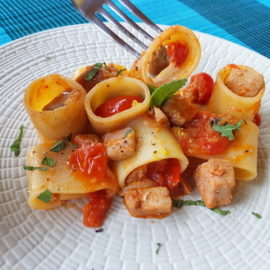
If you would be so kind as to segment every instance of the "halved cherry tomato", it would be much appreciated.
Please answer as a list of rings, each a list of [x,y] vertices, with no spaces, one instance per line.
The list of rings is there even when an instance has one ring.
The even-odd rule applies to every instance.
[[[207,104],[209,100],[211,97],[214,87],[214,82],[211,76],[206,73],[198,73],[200,74],[193,75],[191,78],[190,82],[184,91],[185,91],[187,96],[190,97],[192,102],[203,105]]]
[[[84,206],[83,213],[83,224],[88,227],[96,228],[101,226],[112,203],[112,199],[108,197],[105,190],[101,190],[88,194],[89,202]]]
[[[181,170],[180,165],[178,160],[174,158],[169,158],[171,159],[166,159],[148,164],[147,169],[147,177],[151,179],[156,182],[159,186],[166,186],[170,192],[174,194],[175,197],[177,195],[176,194],[180,188],[181,177],[180,176]]]
[[[131,108],[132,106],[133,101],[142,102],[143,102],[143,98],[139,96],[125,95],[127,96],[119,96],[111,99],[103,103],[96,108],[95,113],[97,115],[104,118],[111,116],[115,114],[126,110]]]
[[[89,141],[84,143],[80,140],[79,148],[75,149],[70,155],[69,160],[69,166],[70,166],[86,176],[92,176],[98,178],[104,178],[107,173],[106,167],[107,168],[107,159],[106,149],[103,143],[94,143],[96,142],[90,143]],[[74,141],[72,142],[76,143],[76,135]]]
[[[259,113],[256,113],[253,119],[253,122],[258,126],[262,125],[261,124],[261,117]]]
[[[184,43],[176,41],[177,42],[172,42],[168,44],[167,53],[170,59],[175,65],[176,66],[181,66],[185,61],[188,55],[189,50],[188,46]]]
[[[222,153],[228,148],[231,142],[227,137],[221,136],[221,134],[214,130],[211,126],[211,122],[215,117],[214,113],[203,111],[199,111],[193,119],[185,125],[184,129],[184,134],[181,138],[180,141],[181,146],[185,154],[189,156],[196,156],[197,154],[210,155],[214,155]]]

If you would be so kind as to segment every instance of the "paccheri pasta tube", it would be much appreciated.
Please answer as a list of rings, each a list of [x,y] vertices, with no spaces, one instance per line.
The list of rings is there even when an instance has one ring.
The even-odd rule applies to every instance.
[[[133,78],[123,77],[107,79],[97,84],[87,95],[85,99],[85,109],[87,113],[88,117],[93,129],[98,133],[104,133],[110,131],[115,130],[123,126],[133,119],[145,113],[148,109],[150,105],[150,93],[148,87],[142,82],[138,80]],[[134,102],[131,108],[128,109],[108,117],[101,117],[96,115],[95,111],[100,105],[109,100],[116,97],[125,95],[128,96],[128,95],[141,97],[143,102]]]
[[[163,126],[158,126],[157,123],[147,117],[143,116],[129,123],[129,126],[134,129],[137,137],[138,138],[137,147],[135,155],[122,161],[118,161],[114,163],[114,170],[118,179],[120,187],[123,188],[125,185],[125,179],[132,171],[141,166],[149,164],[149,163],[166,159],[174,158],[178,160],[180,165],[181,171],[182,173],[188,165],[188,161],[183,153],[180,146],[176,140],[167,128]]]
[[[139,59],[135,61],[130,70],[130,76],[140,79],[146,83],[154,86],[158,86],[175,80],[189,77],[198,65],[201,54],[201,49],[200,44],[196,36],[191,30],[183,26],[171,26],[162,32],[153,42],[147,51],[143,52]]]
[[[235,117],[240,119],[251,120],[254,118],[255,114],[259,112],[262,97],[264,93],[265,87],[265,83],[262,75],[250,67],[246,66],[238,65],[231,64],[226,66],[219,71],[217,77],[213,93],[211,98],[207,106],[209,110],[217,114],[229,114]]]
[[[61,201],[82,198],[88,194],[100,190],[106,190],[111,194],[115,194],[118,190],[118,184],[112,172],[108,168],[108,172],[104,178],[89,176],[81,174],[72,168],[68,163],[70,155],[74,150],[74,148],[70,143],[66,143],[66,147],[58,152],[53,152],[49,150],[55,145],[55,141],[48,141],[34,146],[28,151],[26,159],[26,164],[34,168],[47,168],[47,170],[42,170],[36,169],[27,171],[28,178],[29,194],[28,202],[31,207],[38,209],[52,209],[61,206]],[[44,157],[52,159],[56,162],[55,167],[47,167],[42,164]],[[38,198],[45,191],[51,192],[51,199],[47,202]]]
[[[72,133],[75,134],[87,131],[86,130],[88,121],[84,107],[84,101],[86,93],[82,86],[74,81],[57,74],[52,74],[38,79],[33,82],[26,88],[24,100],[25,107],[40,137],[41,141],[44,141],[56,139],[67,136]]]

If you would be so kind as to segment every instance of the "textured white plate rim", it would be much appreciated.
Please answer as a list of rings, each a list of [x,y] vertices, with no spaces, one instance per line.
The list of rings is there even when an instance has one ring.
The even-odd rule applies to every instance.
[[[7,152],[7,140],[12,140],[9,136],[10,119],[6,119],[7,124],[1,132],[1,146],[0,157],[5,157],[1,161],[1,178],[7,177],[1,182],[0,192],[4,194],[4,198],[0,205],[1,218],[0,223],[0,246],[3,256],[0,261],[0,265],[4,270],[13,265],[15,269],[54,269],[52,264],[62,269],[84,269],[92,267],[96,269],[164,269],[199,269],[219,269],[253,269],[258,266],[262,269],[269,269],[270,260],[268,255],[270,235],[266,229],[270,215],[266,212],[265,205],[269,206],[267,181],[256,181],[245,184],[241,183],[236,195],[236,200],[231,208],[233,213],[228,222],[210,213],[206,209],[186,208],[176,213],[164,220],[152,222],[143,220],[131,219],[124,209],[118,210],[119,199],[114,205],[108,220],[104,226],[105,230],[103,234],[97,234],[80,226],[80,220],[68,223],[70,217],[78,219],[79,214],[73,208],[68,214],[62,209],[49,212],[32,211],[26,208],[25,201],[25,180],[9,182],[8,177],[22,177],[16,166],[11,173],[7,172],[10,156]],[[82,32],[89,28],[95,32],[93,25],[81,24],[47,30],[13,41],[0,47],[1,56],[10,49],[26,42],[30,44],[32,39],[46,41],[46,36],[54,37],[54,34],[60,38],[71,33]],[[242,52],[260,63],[261,69],[269,65],[269,59],[257,53],[226,40],[194,31],[199,35],[206,53],[212,59],[203,41],[215,41],[219,44],[225,44],[230,49]],[[269,144],[268,134],[270,129],[264,124],[262,128],[260,151],[261,159],[259,163],[261,177],[268,175],[267,167]],[[258,220],[245,211],[250,209],[262,211],[263,219]],[[33,144],[30,139],[36,136],[33,130],[27,130],[26,146]],[[36,263],[34,257],[43,252],[49,253],[42,262]],[[265,122],[269,119],[268,99],[263,105]],[[157,241],[163,244],[159,256],[155,255]],[[13,208],[18,210],[17,206],[18,202],[24,204],[17,213],[12,213]],[[269,69],[265,70],[268,84],[270,79]],[[0,75],[0,87],[1,81],[6,74],[4,69]],[[20,119],[20,108],[13,113]],[[252,197],[250,193],[251,187],[257,194]],[[70,251],[66,246],[74,245],[74,250]],[[17,223],[25,216],[26,223]],[[19,196],[14,198],[14,191],[19,192]],[[210,68],[204,60],[206,71]],[[46,222],[46,226],[39,220],[43,218]],[[57,222],[58,215],[62,215],[62,219]],[[52,68],[60,70],[51,62]],[[223,242],[228,238],[232,237],[228,243]],[[212,234],[207,235],[210,226]],[[18,162],[17,166],[23,166],[22,162]],[[227,237],[220,233],[221,228]],[[103,34],[97,36],[104,40]],[[39,63],[41,70],[45,65]],[[115,45],[116,49],[121,51],[120,47]],[[261,193],[263,183],[265,191]],[[39,237],[46,235],[45,240]],[[36,242],[37,246],[28,243]],[[13,199],[8,203],[4,200]],[[4,90],[1,94],[10,92]],[[62,58],[56,61],[55,65],[59,62]],[[178,232],[178,239],[174,238]],[[9,97],[1,96],[8,100]],[[25,146],[23,153],[27,150]],[[25,78],[20,79],[25,82]]]

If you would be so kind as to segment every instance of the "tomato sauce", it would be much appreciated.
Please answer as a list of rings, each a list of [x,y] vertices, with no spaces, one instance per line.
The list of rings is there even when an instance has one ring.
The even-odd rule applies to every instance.
[[[172,197],[178,197],[182,191],[181,182],[181,175],[180,177],[181,170],[179,162],[179,160],[174,158],[169,158],[171,159],[165,159],[163,160],[150,163],[147,167],[147,177],[155,182],[160,186],[164,186],[167,187]]]
[[[223,153],[226,149],[230,146],[231,142],[227,137],[221,136],[221,134],[213,129],[212,130],[211,122],[215,117],[214,113],[209,112],[199,111],[193,119],[185,125],[184,130],[184,135],[181,137],[180,142],[182,148],[184,152],[187,156],[206,155],[215,155]]]
[[[108,160],[105,147],[103,143],[98,142],[98,139],[87,135],[78,135],[73,138],[72,143],[78,146],[70,155],[69,159],[68,166],[74,170],[79,177],[78,179],[83,180],[86,186],[90,185],[93,190],[102,188],[115,190],[116,186],[115,180],[107,164]],[[84,206],[83,213],[83,222],[85,226],[96,228],[101,226],[106,215],[112,203],[112,198],[108,196],[106,190],[102,189],[88,194],[89,202]]]
[[[178,42],[172,42],[168,44],[167,53],[171,61],[178,67],[182,65],[185,61],[188,55],[189,51],[189,49],[187,45],[182,42]]]
[[[97,107],[95,111],[95,114],[103,118],[109,117],[113,115],[131,108],[134,101],[136,101],[140,103],[143,102],[143,98],[139,96],[125,95],[127,96],[119,96],[106,101]]]
[[[203,105],[207,104],[212,95],[214,88],[214,81],[210,75],[206,73],[200,73],[192,76],[189,84],[184,91],[188,98],[189,96],[191,101],[198,104]]]
[[[97,228],[101,226],[102,225],[107,213],[110,208],[112,203],[112,199],[108,197],[105,190],[101,190],[89,194],[88,196],[89,202],[84,206],[83,211],[83,224],[88,227]]]

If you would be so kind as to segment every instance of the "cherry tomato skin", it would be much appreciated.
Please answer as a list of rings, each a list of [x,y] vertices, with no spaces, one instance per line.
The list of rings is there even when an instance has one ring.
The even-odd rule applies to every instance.
[[[229,146],[231,142],[227,137],[221,136],[221,134],[212,129],[211,124],[211,120],[216,117],[212,114],[213,113],[200,111],[186,126],[184,129],[184,135],[182,139],[181,137],[180,143],[185,154],[189,156],[196,156],[197,154],[210,155],[214,155],[223,153]]]
[[[86,140],[85,144],[80,141],[81,144],[80,147],[75,149],[70,155],[69,160],[69,166],[86,176],[90,176],[98,178],[104,178],[107,172],[106,167],[107,169],[107,163],[108,157],[107,159],[106,149],[103,143],[90,143]],[[75,138],[72,142],[76,142]]]
[[[129,95],[131,96],[119,96],[111,99],[103,103],[96,108],[95,113],[96,115],[101,117],[104,118],[109,117],[115,114],[126,110],[131,108],[132,106],[133,101],[142,102],[143,102],[143,98],[139,96],[133,96]]]
[[[262,125],[261,124],[261,117],[259,113],[256,113],[253,119],[253,122],[258,126]]]
[[[180,176],[181,170],[180,165],[178,160],[174,158],[169,158],[171,159],[160,160],[162,161],[153,162],[149,164],[148,165],[147,177],[148,177],[154,181],[160,186],[163,186],[167,187],[170,192],[174,192],[175,194],[178,189],[179,189],[179,185],[181,181],[181,177]]]
[[[108,197],[108,196],[104,190],[100,190],[102,191],[97,191],[89,194],[88,196],[89,198],[89,202],[84,206],[83,211],[83,224],[88,227],[96,228],[101,227],[108,211],[110,208],[112,203],[112,199]]]
[[[209,74],[205,73],[198,73],[200,74],[193,75],[191,78],[189,85],[187,86],[186,91],[191,91],[191,95],[193,96],[192,101],[198,104],[203,105],[207,104],[211,96],[214,89],[214,82],[212,78]]]
[[[188,55],[189,51],[189,49],[187,45],[181,42],[172,42],[168,44],[167,53],[170,59],[175,65],[176,66],[181,66],[185,61]]]

